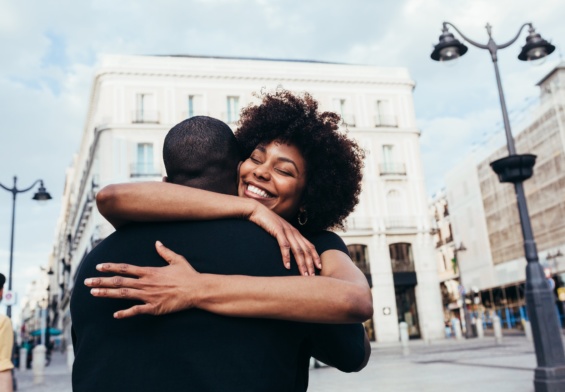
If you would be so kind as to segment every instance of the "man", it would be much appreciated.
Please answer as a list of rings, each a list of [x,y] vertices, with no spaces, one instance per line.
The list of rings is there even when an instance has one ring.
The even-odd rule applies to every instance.
[[[14,334],[10,320],[6,315],[0,314],[0,391],[11,392],[13,386],[12,373],[13,365],[11,361],[11,357],[13,348],[13,342]],[[0,302],[3,297],[3,290],[6,279],[4,275],[0,273]]]
[[[167,265],[154,250],[155,241],[163,240],[169,248],[185,256],[197,271],[204,273],[268,276],[289,276],[299,274],[295,265],[289,272],[281,263],[280,249],[275,239],[249,221],[225,220],[216,221],[137,224],[122,227],[91,251],[79,268],[71,300],[75,357],[73,372],[73,390],[78,391],[121,391],[125,390],[146,391],[304,391],[307,386],[309,353],[316,352],[322,358],[349,371],[362,367],[365,359],[364,334],[361,325],[329,326],[265,319],[224,317],[197,309],[155,317],[143,316],[119,320],[112,317],[115,312],[133,306],[132,301],[95,298],[83,284],[85,279],[103,275],[96,270],[96,265],[103,262],[116,261],[144,266],[162,266]],[[207,117],[194,117],[175,126],[165,138],[164,157],[169,181],[221,193],[236,194],[236,168],[240,159],[237,142],[228,126],[220,121]]]

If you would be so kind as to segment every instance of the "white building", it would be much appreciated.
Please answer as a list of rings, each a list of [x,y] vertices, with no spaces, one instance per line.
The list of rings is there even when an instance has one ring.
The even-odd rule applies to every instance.
[[[293,91],[309,91],[320,103],[321,109],[337,111],[343,116],[345,128],[368,150],[361,203],[348,221],[348,231],[341,234],[351,251],[352,257],[372,281],[375,311],[374,320],[369,326],[377,341],[399,341],[398,321],[407,321],[411,336],[433,339],[443,338],[443,319],[433,241],[430,228],[419,147],[420,132],[416,127],[412,93],[415,85],[406,69],[299,61],[215,58],[180,56],[106,56],[95,75],[80,151],[67,178],[63,208],[54,251],[56,274],[62,287],[61,297],[62,327],[69,326],[68,299],[76,271],[81,261],[95,245],[113,230],[97,211],[93,202],[96,191],[107,184],[140,180],[160,180],[164,174],[161,153],[164,136],[171,127],[187,117],[201,114],[220,118],[235,128],[240,109],[255,100],[251,93],[280,86]]]

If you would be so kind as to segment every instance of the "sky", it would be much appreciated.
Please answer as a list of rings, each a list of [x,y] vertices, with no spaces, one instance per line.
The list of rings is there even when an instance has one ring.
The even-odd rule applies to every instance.
[[[499,100],[489,52],[469,46],[469,52],[453,64],[433,62],[430,58],[433,44],[437,43],[443,21],[452,22],[469,38],[482,43],[487,43],[486,23],[493,25],[493,37],[500,45],[515,37],[523,23],[532,22],[539,33],[557,47],[556,52],[540,64],[522,62],[516,59],[528,33],[524,30],[514,45],[499,52],[499,65],[511,120],[517,124],[537,101],[538,89],[535,84],[561,61],[565,45],[565,3],[561,0],[539,0],[535,2],[520,0],[323,0],[162,0],[158,2],[142,0],[52,0],[48,2],[36,0],[0,0],[0,108],[0,183],[11,189],[14,175],[18,177],[18,189],[24,189],[40,178],[54,199],[41,205],[31,199],[35,190],[17,195],[13,273],[14,287],[21,301],[31,281],[38,278],[41,266],[46,266],[53,243],[60,207],[66,168],[70,165],[82,135],[94,71],[101,54],[184,54],[314,60],[407,68],[415,81],[414,100],[418,127],[421,131],[421,149],[427,191],[429,195],[442,188],[444,174],[465,154],[483,145],[487,139],[503,137]],[[0,271],[8,276],[12,202],[11,193],[0,189]]]

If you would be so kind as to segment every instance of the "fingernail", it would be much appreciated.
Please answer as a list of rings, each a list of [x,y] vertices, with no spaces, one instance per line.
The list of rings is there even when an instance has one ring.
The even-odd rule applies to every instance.
[[[92,279],[88,278],[90,279],[85,279],[84,284],[87,285],[91,284],[92,283]]]
[[[119,318],[119,313],[117,312],[113,314],[113,317],[117,319]]]
[[[286,263],[285,266],[287,269],[290,269],[290,263]]]
[[[304,272],[304,276],[308,276],[309,275],[308,272]]]
[[[96,289],[91,289],[91,294],[95,295],[99,294],[99,289],[94,288]]]
[[[163,245],[160,241],[156,241],[156,245],[159,246],[163,246]]]
[[[98,264],[97,266],[96,264],[96,269],[100,271],[103,270],[104,265],[102,264]]]

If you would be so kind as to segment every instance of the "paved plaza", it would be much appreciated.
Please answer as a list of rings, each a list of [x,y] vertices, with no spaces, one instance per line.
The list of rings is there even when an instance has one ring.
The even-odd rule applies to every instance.
[[[409,353],[404,356],[402,347],[397,344],[386,345],[382,344],[373,345],[371,360],[361,373],[345,374],[328,367],[317,368],[310,371],[310,392],[355,391],[425,392],[440,391],[475,392],[533,392],[533,375],[536,364],[533,346],[525,337],[504,337],[502,344],[496,345],[493,338],[489,337],[479,340],[475,339],[458,341],[448,340],[426,344],[420,341],[411,342]],[[71,392],[70,374],[62,354],[55,353],[51,364],[46,370],[44,384],[34,385],[32,371],[17,372],[20,392]]]

